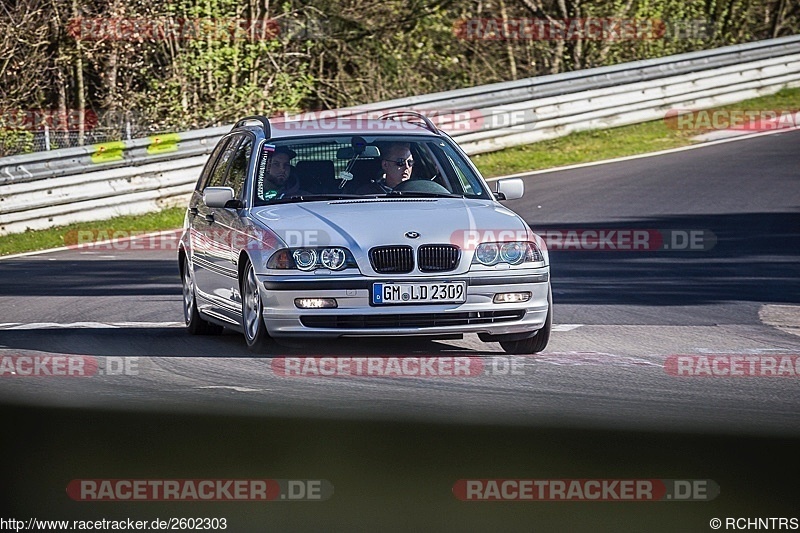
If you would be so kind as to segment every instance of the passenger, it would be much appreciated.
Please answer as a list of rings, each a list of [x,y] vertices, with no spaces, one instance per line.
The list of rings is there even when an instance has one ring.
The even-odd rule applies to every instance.
[[[258,195],[264,200],[268,201],[274,199],[279,199],[296,195],[300,192],[300,188],[298,179],[292,175],[292,171],[291,160],[296,157],[296,152],[286,147],[277,147],[271,156],[266,175],[260,192],[264,192]]]

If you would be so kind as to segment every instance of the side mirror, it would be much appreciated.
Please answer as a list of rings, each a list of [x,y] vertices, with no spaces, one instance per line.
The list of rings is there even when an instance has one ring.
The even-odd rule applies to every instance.
[[[496,183],[496,187],[495,198],[498,200],[513,200],[521,198],[524,193],[524,181],[520,178],[499,179]]]
[[[233,189],[229,187],[207,187],[203,193],[203,200],[206,206],[213,208],[236,208],[241,207],[241,202],[235,199]]]

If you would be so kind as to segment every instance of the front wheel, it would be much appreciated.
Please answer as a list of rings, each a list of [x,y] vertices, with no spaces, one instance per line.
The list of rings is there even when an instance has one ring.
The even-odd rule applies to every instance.
[[[507,353],[516,354],[529,354],[541,352],[545,349],[549,341],[552,327],[553,304],[552,301],[552,291],[548,289],[548,311],[544,325],[533,337],[525,339],[513,341],[501,341],[500,345]]]
[[[242,281],[242,310],[244,335],[249,349],[254,352],[261,353],[265,352],[270,345],[272,340],[269,336],[263,320],[263,305],[259,289],[258,283],[252,263],[248,262],[245,267],[244,272],[244,277]]]

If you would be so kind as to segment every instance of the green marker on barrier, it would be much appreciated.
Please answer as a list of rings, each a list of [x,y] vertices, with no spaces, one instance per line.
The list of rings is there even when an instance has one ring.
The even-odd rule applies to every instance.
[[[178,143],[180,140],[180,135],[176,133],[167,133],[149,137],[150,143],[147,148],[147,153],[150,155],[173,152],[178,150]]]
[[[125,148],[125,143],[122,141],[116,141],[95,145],[94,146],[94,151],[91,155],[91,159],[92,163],[102,163],[114,161],[118,161],[123,159],[123,152]]]

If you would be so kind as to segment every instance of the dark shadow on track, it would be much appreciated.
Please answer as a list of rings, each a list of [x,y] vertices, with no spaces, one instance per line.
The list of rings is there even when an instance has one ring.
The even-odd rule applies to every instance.
[[[45,261],[38,259],[14,259],[0,262],[0,296],[74,296],[181,295],[181,284],[177,261],[151,260],[105,260],[99,259],[76,261],[69,260]]]
[[[98,329],[67,329],[0,330],[0,349],[53,354],[105,356],[258,358],[280,357],[284,355],[327,356],[379,355],[384,356],[419,355],[436,355],[447,356],[464,354],[469,356],[496,355],[496,352],[457,348],[442,341],[394,338],[384,339],[345,339],[308,341],[277,344],[266,354],[255,354],[249,351],[241,334],[227,330],[221,336],[191,336],[182,328],[138,328]]]
[[[716,243],[710,250],[686,251],[665,250],[643,251],[610,251],[576,250],[575,240],[569,249],[550,250],[553,288],[558,295],[556,304],[677,306],[700,305],[731,301],[746,301],[764,303],[800,303],[800,213],[750,213],[733,215],[694,215],[645,218],[623,223],[607,223],[543,225],[528,221],[534,231],[541,233],[557,229],[565,237],[570,230],[698,230],[711,231],[716,237]]]

